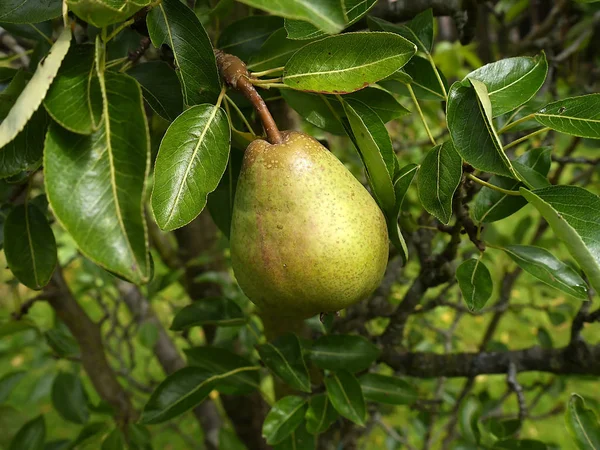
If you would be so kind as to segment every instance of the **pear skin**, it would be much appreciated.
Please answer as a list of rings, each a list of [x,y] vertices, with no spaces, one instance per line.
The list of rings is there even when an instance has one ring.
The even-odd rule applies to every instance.
[[[319,313],[338,311],[366,298],[380,284],[388,260],[388,237],[385,219],[379,207],[369,193],[335,156],[313,138],[302,132],[282,132],[283,143],[273,145],[263,140],[255,140],[247,148],[238,182],[234,204],[230,240],[232,265],[237,281],[244,292],[259,308],[262,314],[275,318],[305,319]]]

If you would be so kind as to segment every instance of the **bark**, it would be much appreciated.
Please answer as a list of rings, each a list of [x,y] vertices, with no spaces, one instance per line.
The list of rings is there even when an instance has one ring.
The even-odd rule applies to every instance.
[[[76,300],[63,278],[60,268],[55,271],[51,282],[47,287],[52,293],[47,300],[58,316],[69,329],[81,348],[81,362],[95,389],[101,398],[113,407],[117,421],[122,425],[136,421],[137,414],[132,405],[128,394],[117,380],[117,376],[108,362],[104,348],[100,328],[97,323],[93,322]]]

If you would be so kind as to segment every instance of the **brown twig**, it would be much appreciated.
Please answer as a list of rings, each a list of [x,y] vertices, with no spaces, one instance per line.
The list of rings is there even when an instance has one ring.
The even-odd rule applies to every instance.
[[[278,144],[282,142],[282,138],[279,130],[266,104],[253,85],[249,80],[250,76],[245,64],[237,57],[219,50],[215,50],[216,59],[220,74],[227,84],[241,93],[250,101],[257,113],[264,127],[268,140],[272,144]]]

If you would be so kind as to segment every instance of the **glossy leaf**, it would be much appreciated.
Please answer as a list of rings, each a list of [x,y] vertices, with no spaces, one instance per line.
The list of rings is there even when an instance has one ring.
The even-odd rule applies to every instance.
[[[295,40],[303,40],[320,38],[327,34],[309,22],[298,20],[286,19],[285,24],[285,29],[289,38]],[[358,21],[360,19],[374,6],[377,0],[344,0],[342,3],[348,22],[345,26],[347,27]]]
[[[189,365],[201,368],[212,376],[220,376],[229,373],[228,377],[223,377],[218,382],[218,390],[224,393],[239,394],[246,394],[260,387],[260,379],[257,370],[260,367],[253,366],[252,363],[245,358],[223,348],[208,346],[202,347],[193,347],[184,350]]]
[[[94,59],[95,51],[93,45],[86,44],[82,45],[73,45],[67,54],[44,100],[44,106],[51,117],[63,127],[73,132],[83,134],[90,134],[99,128],[102,112],[102,100],[99,83],[94,68]]]
[[[410,113],[411,112],[401,105],[392,94],[385,90],[377,87],[368,87],[352,93],[345,95],[343,99],[354,99],[360,101],[365,104],[370,108],[378,115],[382,122],[386,123]]]
[[[474,396],[470,396],[463,402],[459,412],[459,424],[463,435],[468,441],[478,443],[480,442],[481,434],[478,423],[480,414],[480,404]]]
[[[386,31],[396,33],[417,45],[418,50],[426,54],[430,53],[433,45],[433,13],[431,9],[427,9],[417,15],[410,21],[405,24],[394,24],[377,17],[369,16],[368,21],[370,29]]]
[[[324,432],[336,421],[339,416],[338,412],[333,407],[326,394],[320,394],[310,398],[309,405],[305,415],[306,423],[306,430],[311,434],[320,434]]]
[[[6,401],[9,397],[11,393],[17,385],[24,377],[27,373],[24,371],[15,371],[4,374],[0,380],[0,404]]]
[[[288,89],[282,89],[281,94],[286,103],[308,122],[320,128],[333,134],[340,135],[346,134],[344,128],[340,120],[345,114],[343,109],[336,99],[320,94],[290,90]]]
[[[452,204],[454,194],[459,185],[462,178],[462,160],[460,156],[456,151],[451,141],[447,141],[442,144],[435,146],[426,156],[418,172],[417,181],[420,201],[425,209],[431,214],[438,218],[443,224],[448,224],[452,215]]]
[[[70,373],[61,372],[56,377],[53,384],[51,397],[53,405],[62,418],[68,421],[79,424],[83,424],[87,422],[89,418],[89,413],[87,405],[87,397],[79,377]]]
[[[465,78],[478,80],[486,85],[492,108],[493,118],[515,109],[530,100],[542,86],[546,78],[548,67],[544,51],[535,57],[516,57],[503,59],[486,65],[471,72]]]
[[[235,302],[224,297],[210,297],[201,300],[195,301],[181,309],[175,316],[171,325],[170,329],[176,331],[181,331],[186,330],[192,327],[208,325],[225,326],[237,326],[242,325],[247,321],[241,309]]]
[[[489,271],[483,262],[478,259],[470,259],[463,262],[456,270],[456,277],[464,300],[468,307],[472,311],[478,311],[482,309],[489,299],[493,291],[493,283]]]
[[[36,0],[5,0],[2,4],[2,9],[0,12],[0,22],[13,23],[37,23],[52,19],[60,16],[62,12],[62,0],[50,0],[43,2]]]
[[[151,395],[142,412],[140,423],[145,424],[152,424],[161,423],[180,415],[199,404],[207,397],[217,384],[229,376],[255,370],[255,367],[243,367],[221,374],[213,375],[207,370],[197,367],[186,367],[168,376],[161,382]]]
[[[419,56],[415,56],[406,64],[402,70],[411,77],[410,84],[414,91],[415,96],[419,99],[428,100],[434,100],[441,101],[445,100],[444,91],[442,88],[430,61]],[[440,73],[445,91],[448,91],[447,81]],[[407,89],[405,95],[410,95]]]
[[[150,61],[135,66],[127,71],[127,74],[136,79],[142,88],[144,98],[155,112],[168,121],[173,121],[182,112],[183,106],[183,98],[181,93],[179,81],[175,72],[166,62],[160,61]]]
[[[288,39],[285,29],[281,28],[270,35],[257,52],[254,53],[249,60],[248,69],[252,71],[262,71],[284,66],[287,62],[297,50],[305,46],[308,42]]]
[[[349,99],[342,102],[359,152],[369,175],[369,179],[376,197],[384,211],[389,212],[393,210],[395,203],[395,196],[392,178],[395,168],[395,156],[389,135],[384,124],[374,111],[358,100]]]
[[[408,259],[408,249],[398,224],[398,219],[401,213],[403,201],[409,188],[418,172],[419,167],[415,164],[409,164],[405,166],[396,174],[394,183],[395,199],[395,204],[394,209],[391,214],[387,218],[388,228],[388,232],[390,240],[395,247],[400,250],[403,263],[406,263]]]
[[[317,366],[323,369],[332,370],[346,370],[350,372],[358,372],[369,368],[374,361],[379,357],[380,351],[378,347],[363,337],[354,335],[325,335],[316,340],[310,349],[310,360]]]
[[[565,420],[568,431],[574,440],[578,448],[582,450],[596,450],[600,449],[600,423],[594,411],[586,406],[584,399],[580,395],[573,393],[570,397],[565,415]]]
[[[586,274],[591,285],[596,291],[600,293],[600,197],[578,186],[552,186],[547,188],[531,191],[521,188],[520,193],[535,207],[551,226],[556,236],[565,243],[569,251],[581,268]]]
[[[13,208],[6,219],[4,226],[4,250],[8,265],[15,277],[23,284],[32,289],[41,289],[49,282],[57,262],[57,250],[55,238],[45,215],[35,205],[18,205]]]
[[[279,17],[273,16],[255,15],[242,18],[234,22],[227,26],[219,36],[217,44],[217,48],[227,53],[237,56],[243,61],[249,61],[252,55],[256,54],[266,40],[277,30],[283,29],[283,20]]]
[[[390,75],[403,66],[415,53],[415,46],[401,37],[390,33],[357,32],[343,34],[329,37],[310,43],[295,53],[285,66],[283,77],[283,82],[292,88],[324,93],[348,93],[361,89]],[[364,48],[369,48],[370,52],[365,52]]]
[[[476,80],[470,80],[470,82],[454,83],[450,89],[447,108],[447,118],[448,126],[455,148],[464,160],[476,168],[480,170],[510,177],[512,176],[510,162],[506,156],[500,141],[493,127],[491,115],[491,105],[486,95],[485,86]]]
[[[300,424],[303,421],[306,408],[306,402],[303,398],[296,396],[286,396],[275,403],[265,418],[262,429],[262,435],[270,446],[282,441],[292,433]]]
[[[164,44],[169,46],[173,52],[176,67],[182,90],[184,103],[189,106],[208,102],[213,103],[217,100],[220,90],[220,80],[217,70],[213,49],[208,36],[195,14],[179,0],[164,0],[148,13],[147,20],[148,31],[155,47],[159,47]]]
[[[582,96],[569,98],[552,103],[535,113],[535,119],[540,123],[555,130],[566,134],[588,138],[596,139],[600,139],[600,94],[591,94]]]
[[[473,217],[478,222],[488,223],[500,220],[513,214],[528,203],[523,197],[507,195],[489,188],[483,187],[476,197],[473,209]],[[552,149],[549,147],[539,147],[526,152],[514,161],[514,166],[524,165],[533,169],[545,177],[550,169],[551,161],[551,153]],[[516,190],[523,184],[514,179],[495,175],[490,178],[489,183],[507,190]]]
[[[109,25],[124,21],[135,14],[138,11],[152,2],[152,0],[114,0],[110,1],[104,0],[66,0],[70,10],[74,12],[80,19],[99,28],[105,27]]]
[[[334,373],[329,377],[325,378],[324,382],[329,400],[338,413],[360,426],[365,426],[366,416],[366,406],[361,387],[357,379],[348,371],[343,370]]]
[[[247,5],[261,9],[273,15],[280,16],[289,19],[295,19],[307,21],[313,24],[320,29],[328,33],[338,33],[346,26],[347,19],[342,8],[341,2],[337,0],[321,0],[317,1],[297,0],[238,0]]]
[[[549,285],[565,293],[574,297],[586,300],[588,298],[587,293],[587,287],[585,282],[578,273],[569,266],[563,263],[547,250],[539,247],[516,245],[510,245],[503,249],[520,267],[540,280]]]
[[[534,169],[518,161],[514,161],[512,164],[515,171],[525,186],[531,189],[541,188],[546,187],[551,185],[547,177],[543,175]]]
[[[182,227],[193,220],[205,207],[208,194],[215,190],[227,166],[231,139],[227,116],[223,109],[214,105],[204,104],[192,107],[179,116],[169,127],[161,142],[155,165],[155,177],[152,195],[152,209],[158,225],[162,230],[171,230]]]
[[[145,182],[149,161],[149,145],[148,132],[139,85],[133,79],[125,75],[108,72],[100,81],[103,94],[103,124],[97,131],[88,136],[76,135],[54,124],[50,127],[46,141],[44,170],[47,195],[55,216],[74,239],[82,253],[101,266],[135,283],[146,283],[150,277],[150,267],[142,205],[145,194]]]
[[[34,419],[24,424],[17,433],[10,443],[9,450],[43,450],[46,436],[46,426],[44,417],[40,415]]]
[[[71,41],[71,31],[69,27],[63,29],[58,39],[53,46],[43,63],[39,65],[31,79],[20,94],[18,98],[8,114],[0,124],[0,154],[3,150],[3,147],[14,139],[24,128],[26,124],[31,118],[42,102],[69,48]]]
[[[315,438],[307,432],[305,427],[302,422],[290,435],[281,442],[273,446],[273,450],[316,450]]]
[[[108,434],[104,439],[101,446],[101,450],[121,450],[125,449],[125,441],[121,433],[118,428],[116,428]]]
[[[417,399],[417,392],[414,387],[399,377],[382,375],[375,373],[368,373],[359,378],[359,380],[365,400],[387,404],[398,405],[413,404]]]
[[[298,337],[293,334],[289,333],[276,338],[273,342],[269,342],[258,347],[258,352],[263,363],[275,374],[291,387],[298,390],[309,393],[311,392],[310,379]]]

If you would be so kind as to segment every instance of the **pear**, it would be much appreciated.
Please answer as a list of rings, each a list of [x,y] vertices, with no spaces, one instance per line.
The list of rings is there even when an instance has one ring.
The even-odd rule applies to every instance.
[[[377,204],[367,191],[336,157],[312,137],[300,132],[281,132],[282,142],[275,145],[263,140],[254,140],[246,150],[238,182],[234,204],[230,238],[232,266],[237,280],[244,293],[257,305],[262,312],[270,317],[304,319],[316,314],[338,311],[364,299],[380,284],[388,260],[388,239],[385,219]]]

